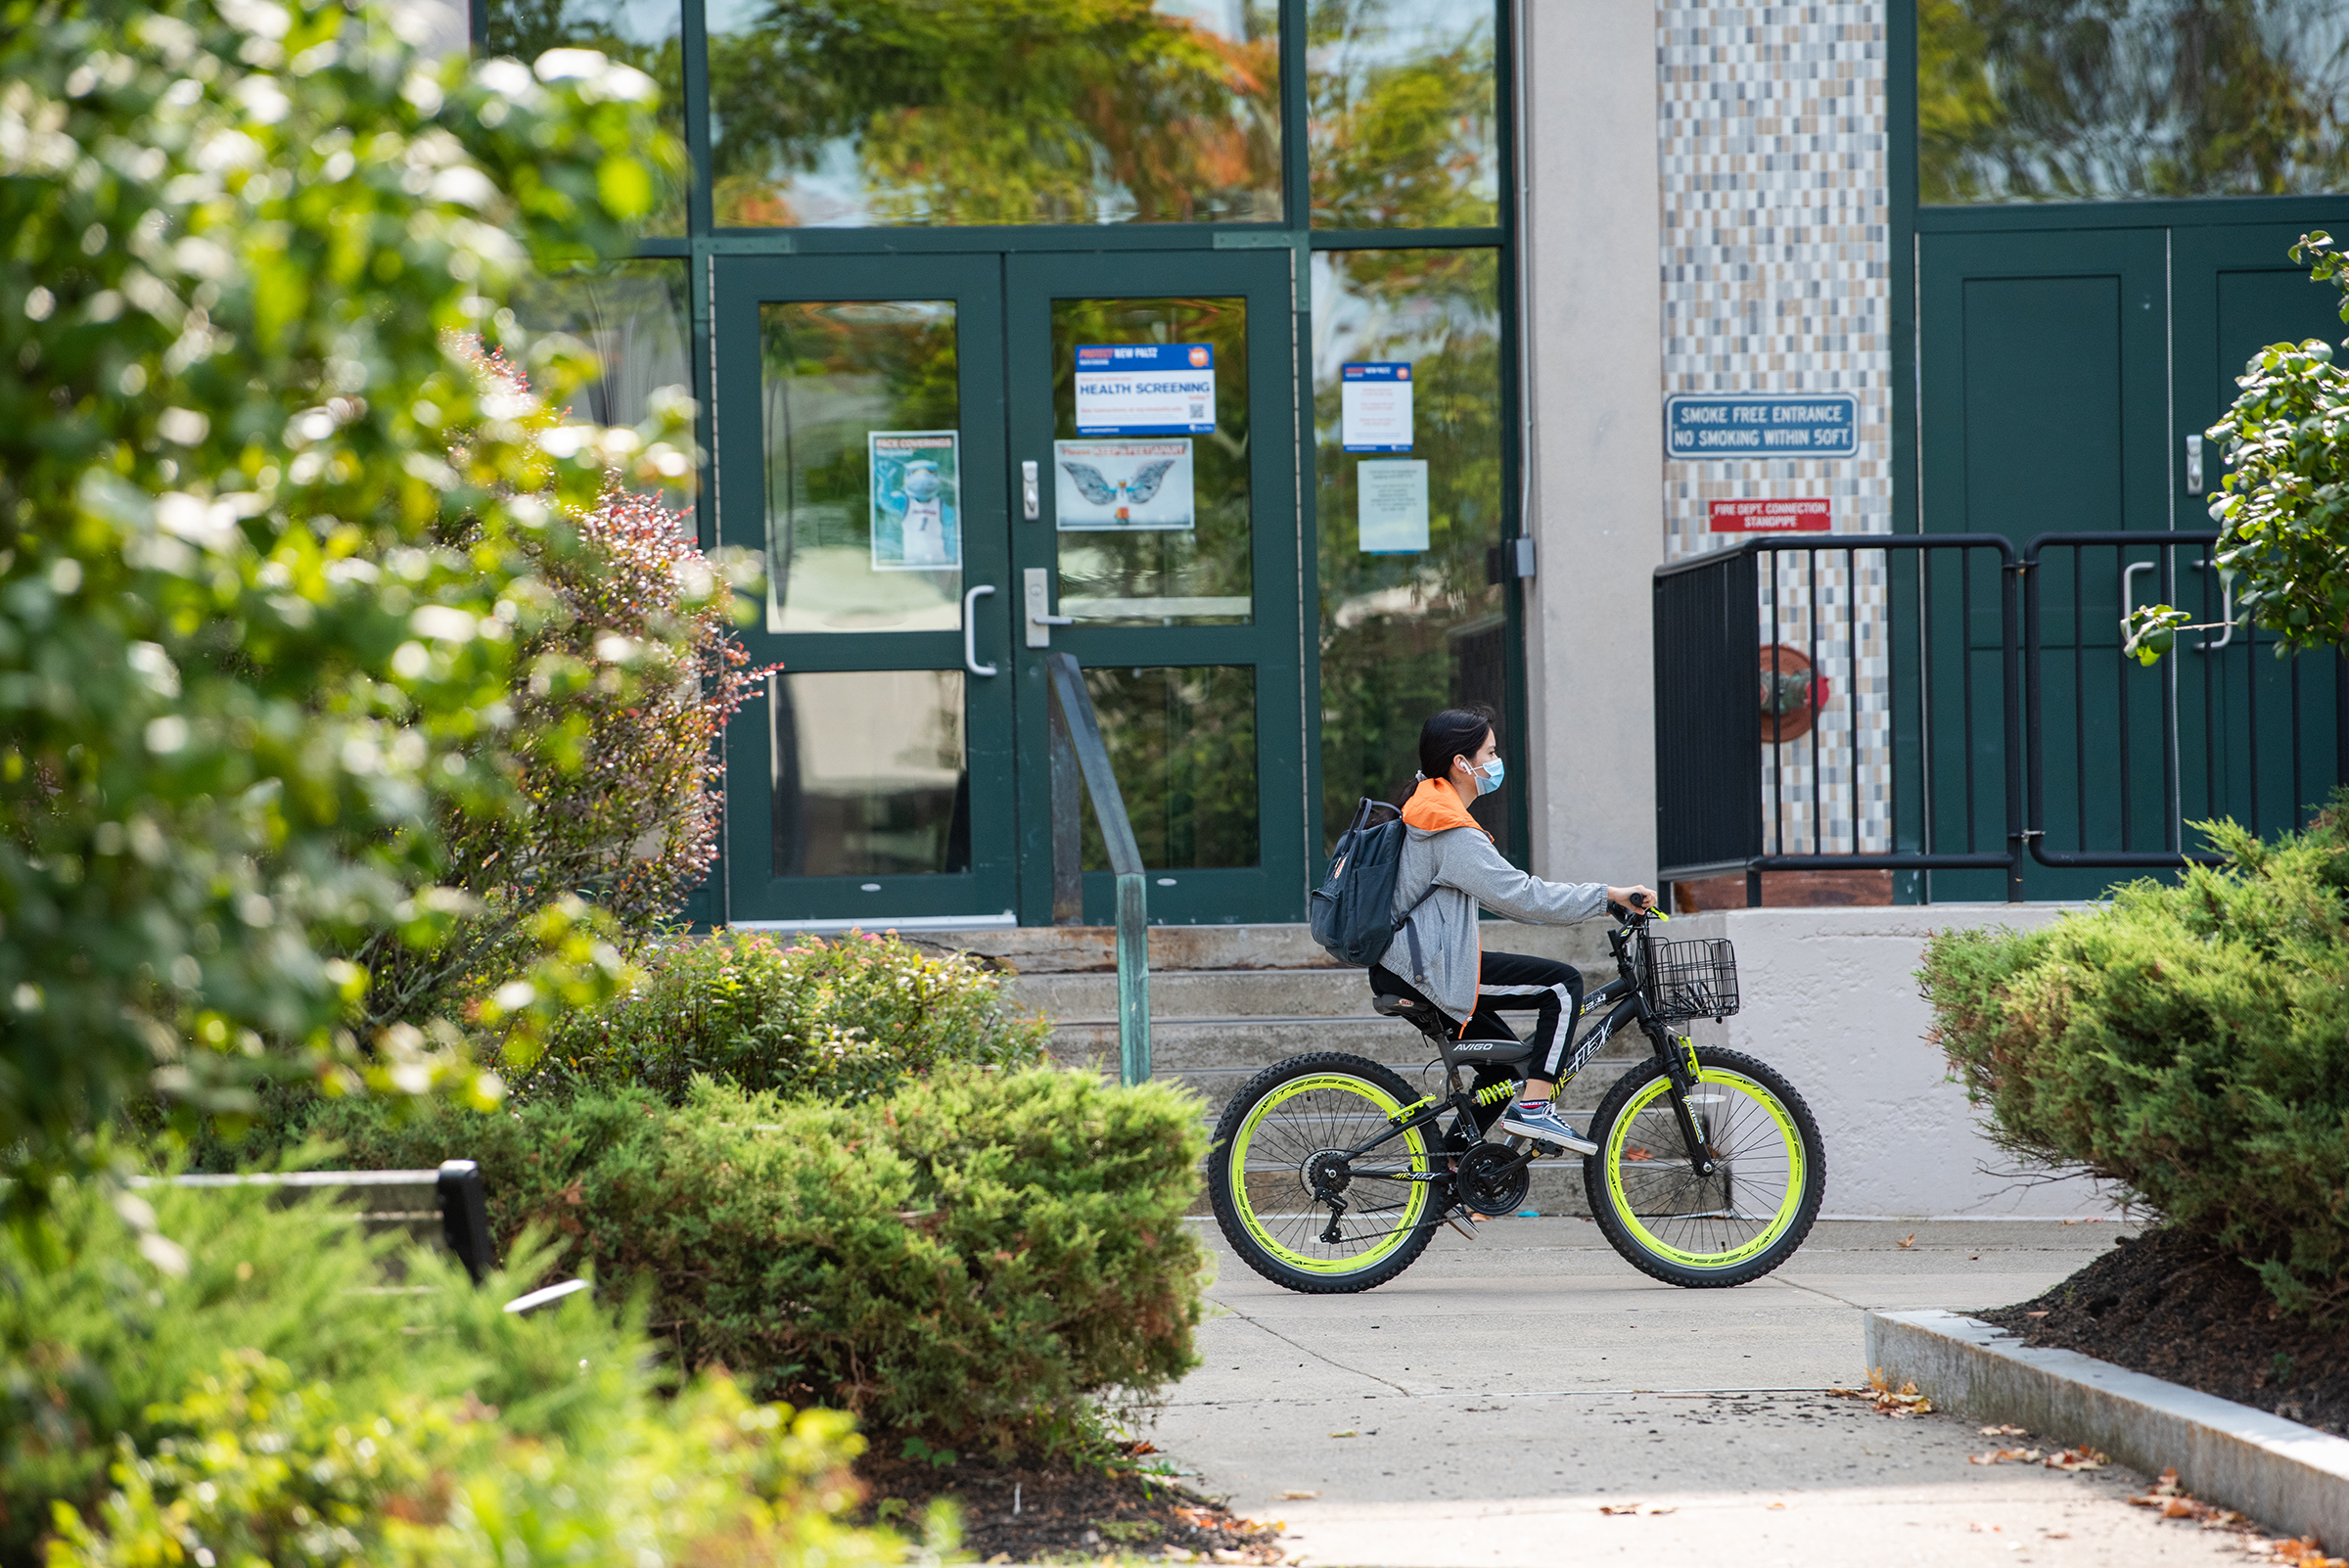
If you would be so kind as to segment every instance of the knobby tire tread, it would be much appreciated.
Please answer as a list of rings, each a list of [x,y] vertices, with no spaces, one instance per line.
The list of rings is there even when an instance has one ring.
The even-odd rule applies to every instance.
[[[1732,1269],[1696,1270],[1654,1256],[1622,1229],[1608,1199],[1603,1151],[1610,1146],[1613,1124],[1636,1092],[1665,1072],[1663,1064],[1651,1057],[1624,1074],[1607,1092],[1593,1116],[1589,1135],[1603,1152],[1584,1161],[1586,1191],[1592,1217],[1611,1246],[1629,1263],[1651,1277],[1683,1288],[1728,1288],[1753,1281],[1774,1270],[1802,1245],[1816,1219],[1824,1194],[1824,1146],[1809,1105],[1780,1073],[1754,1057],[1726,1048],[1698,1046],[1699,1064],[1740,1073],[1768,1086],[1790,1113],[1803,1139],[1807,1177],[1797,1216],[1785,1235],[1765,1252]]]
[[[1226,1153],[1252,1108],[1268,1092],[1294,1078],[1340,1071],[1372,1082],[1406,1106],[1423,1097],[1388,1066],[1350,1053],[1316,1052],[1292,1057],[1268,1066],[1254,1076],[1226,1105],[1216,1129],[1208,1159],[1208,1186],[1213,1210],[1222,1233],[1235,1252],[1260,1275],[1292,1291],[1309,1294],[1347,1294],[1362,1292],[1387,1282],[1407,1268],[1427,1247],[1445,1207],[1446,1189],[1432,1194],[1424,1219],[1391,1255],[1359,1273],[1328,1275],[1295,1269],[1263,1254],[1238,1216]],[[1427,1136],[1430,1156],[1440,1154],[1441,1138]]]

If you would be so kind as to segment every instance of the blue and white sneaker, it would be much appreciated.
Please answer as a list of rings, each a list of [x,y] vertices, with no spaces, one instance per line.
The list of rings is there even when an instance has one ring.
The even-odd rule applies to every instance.
[[[1552,1101],[1532,1102],[1513,1100],[1498,1124],[1504,1132],[1561,1146],[1578,1154],[1589,1155],[1597,1153],[1597,1146],[1559,1116]]]

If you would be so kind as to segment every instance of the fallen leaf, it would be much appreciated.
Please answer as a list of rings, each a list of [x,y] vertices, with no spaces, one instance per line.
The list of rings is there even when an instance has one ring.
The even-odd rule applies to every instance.
[[[1335,1439],[1342,1439],[1358,1437],[1360,1433],[1356,1429],[1346,1429],[1329,1432],[1329,1437]]]
[[[2061,1450],[2049,1455],[2044,1462],[2050,1469],[2077,1473],[2098,1469],[2108,1462],[2106,1455],[2091,1448],[2082,1446]]]
[[[1916,1233],[1912,1231],[1907,1237],[1899,1239],[1896,1243],[1897,1247],[1903,1249],[1912,1248],[1916,1240]]]
[[[2011,1424],[1985,1425],[1978,1429],[1980,1436],[2028,1436],[2026,1428]]]
[[[1782,1510],[1786,1508],[1787,1504],[1781,1500],[1775,1500],[1767,1505],[1766,1511],[1774,1510]]]
[[[2040,1451],[2035,1449],[2000,1449],[1968,1456],[1968,1462],[1977,1465],[1994,1465],[1998,1463],[2010,1461],[2032,1463],[2040,1461],[2042,1455]]]
[[[1976,1521],[1968,1521],[1969,1531],[1973,1533],[2003,1533],[2003,1527],[1995,1525],[1986,1525]]]
[[[1316,1499],[1319,1495],[1317,1491],[1300,1490],[1289,1490],[1280,1494],[1281,1499],[1285,1500],[1296,1500]]]
[[[1626,1162],[1642,1162],[1650,1160],[1652,1156],[1651,1151],[1644,1147],[1634,1146],[1626,1149],[1623,1157]]]
[[[1829,1396],[1866,1400],[1879,1413],[1896,1417],[1931,1412],[1934,1407],[1928,1399],[1918,1391],[1913,1381],[1905,1382],[1897,1391],[1892,1388],[1881,1367],[1870,1369],[1867,1388],[1862,1389],[1831,1387],[1825,1391]]]
[[[2047,1310],[2027,1312],[2024,1315],[2033,1318],[2043,1318],[2050,1314]]]

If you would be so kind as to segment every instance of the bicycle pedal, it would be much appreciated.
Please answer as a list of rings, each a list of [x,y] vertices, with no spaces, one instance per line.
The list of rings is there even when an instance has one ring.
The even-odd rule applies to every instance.
[[[1473,1220],[1464,1208],[1455,1208],[1444,1217],[1445,1222],[1465,1239],[1478,1240],[1480,1234]]]
[[[1533,1146],[1536,1156],[1542,1158],[1563,1158],[1567,1152],[1562,1146],[1543,1140],[1533,1140]]]

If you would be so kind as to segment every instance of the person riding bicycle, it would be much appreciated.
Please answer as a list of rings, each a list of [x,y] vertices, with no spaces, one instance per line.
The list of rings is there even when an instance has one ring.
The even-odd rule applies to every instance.
[[[1499,788],[1505,772],[1489,714],[1449,708],[1426,720],[1418,744],[1419,772],[1401,809],[1407,833],[1398,871],[1394,915],[1407,923],[1369,973],[1374,992],[1435,1006],[1469,1039],[1515,1038],[1497,1016],[1502,1010],[1537,1013],[1525,1084],[1499,1118],[1502,1130],[1590,1155],[1597,1147],[1558,1114],[1552,1102],[1582,1000],[1583,977],[1569,964],[1540,957],[1481,950],[1478,906],[1526,924],[1571,925],[1603,914],[1609,902],[1636,906],[1654,901],[1650,888],[1546,882],[1508,863],[1466,808],[1476,798]],[[1489,1068],[1480,1070],[1478,1087],[1499,1076]],[[1407,979],[1389,964],[1419,967]]]

